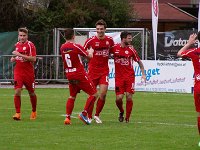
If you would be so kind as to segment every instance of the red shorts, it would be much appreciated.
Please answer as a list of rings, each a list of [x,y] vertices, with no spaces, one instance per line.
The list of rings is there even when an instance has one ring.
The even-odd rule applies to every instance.
[[[28,91],[33,92],[34,92],[35,88],[35,80],[34,75],[30,75],[26,76],[28,75],[23,75],[15,74],[14,77],[14,87],[15,89],[20,88],[24,87],[22,86],[24,85]]]
[[[82,90],[88,94],[89,95],[93,95],[97,92],[96,88],[92,82],[92,80],[85,74],[81,75],[77,75],[76,77],[72,78],[68,78],[69,82],[70,82],[69,84],[70,96],[75,97],[76,97],[77,93],[81,92],[79,91]]]
[[[135,78],[123,79],[116,79],[115,77],[115,91],[116,95],[124,94],[124,92],[127,92],[133,94],[135,92],[134,88],[135,82]]]
[[[200,112],[200,82],[199,82],[195,84],[194,87],[194,101],[196,112]]]
[[[108,85],[109,83],[108,73],[106,73],[99,76],[97,76],[89,75],[89,76],[94,84],[96,88],[98,86],[96,85],[105,84],[103,85]]]

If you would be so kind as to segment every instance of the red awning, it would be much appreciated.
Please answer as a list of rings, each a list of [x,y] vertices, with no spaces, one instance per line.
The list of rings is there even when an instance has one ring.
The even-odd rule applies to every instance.
[[[184,11],[173,5],[169,3],[159,3],[159,18],[158,16],[159,22],[198,22],[198,19],[194,16]],[[136,13],[137,18],[134,18],[134,20],[143,21],[151,21],[152,17],[151,10],[151,3],[133,3],[133,8]]]

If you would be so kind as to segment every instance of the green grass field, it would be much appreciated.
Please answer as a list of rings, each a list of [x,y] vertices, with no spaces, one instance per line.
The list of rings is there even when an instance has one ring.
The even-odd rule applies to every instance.
[[[13,102],[14,89],[0,89],[0,150],[162,150],[191,150],[200,149],[197,144],[200,139],[197,132],[196,121],[196,115],[193,103],[193,94],[158,93],[136,92],[133,98],[134,100],[134,107],[130,123],[122,123],[118,122],[118,111],[115,105],[115,95],[113,91],[109,91],[107,97],[107,101],[103,110],[101,117],[103,124],[97,124],[93,121],[91,125],[84,125],[79,119],[75,118],[72,119],[72,125],[68,126],[64,125],[63,120],[64,122],[65,106],[66,100],[68,96],[68,89],[35,89],[38,97],[38,118],[33,121],[29,120],[31,109],[29,98],[26,90],[23,91],[22,100],[22,121],[16,121],[12,120],[12,116],[15,112]],[[75,105],[73,117],[77,117],[78,113],[82,111],[87,96],[81,92],[77,98]]]

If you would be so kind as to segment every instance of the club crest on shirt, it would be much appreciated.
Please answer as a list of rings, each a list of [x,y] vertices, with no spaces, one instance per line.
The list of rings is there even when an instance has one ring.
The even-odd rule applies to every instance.
[[[96,41],[95,46],[99,46],[99,42],[97,42]]]
[[[120,50],[116,49],[115,53],[119,53],[119,51]]]
[[[23,47],[23,50],[26,50],[26,47]]]
[[[109,43],[110,42],[106,41],[106,45],[109,45]]]
[[[198,80],[199,82],[200,78],[200,74],[197,74],[196,76],[196,80]]]
[[[129,53],[126,49],[125,54],[129,54]]]

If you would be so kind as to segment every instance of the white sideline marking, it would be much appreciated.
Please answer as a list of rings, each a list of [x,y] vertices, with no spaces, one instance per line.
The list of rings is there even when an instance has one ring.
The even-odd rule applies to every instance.
[[[196,127],[196,125],[188,124],[181,124],[173,123],[169,123],[165,122],[167,123],[161,122],[140,122],[140,121],[135,123],[139,124],[151,124],[160,125],[175,126],[179,126],[192,127]],[[80,111],[79,113],[77,112],[72,113],[75,114],[80,114]],[[62,114],[61,116],[66,116],[66,114]],[[71,116],[73,118],[77,118],[79,117]],[[111,122],[115,122],[117,121],[111,120]],[[136,122],[128,122],[130,123],[134,123]]]
[[[181,126],[192,127],[196,127],[196,125],[188,124],[183,124],[171,123],[157,122],[136,122],[139,124],[149,124],[162,125],[175,126]]]
[[[74,118],[78,118],[78,117],[70,115],[72,116],[69,117]],[[66,117],[66,114],[65,114],[60,115]]]
[[[160,125],[175,126],[179,126],[192,127],[196,127],[196,125],[188,124],[182,124],[174,123],[160,122],[143,122],[139,121],[137,122],[131,121],[133,122],[128,122],[130,123],[145,124],[149,124]],[[80,112],[74,112],[71,114],[75,114],[76,115],[82,113]],[[118,122],[118,120],[111,120],[108,122]],[[50,111],[53,112],[58,113],[61,111]],[[61,114],[63,115],[59,115],[64,117],[67,115],[65,114]],[[10,110],[13,109],[14,111],[14,108],[5,108]],[[71,116],[71,117],[77,119],[75,118],[79,118],[75,116]],[[40,111],[47,112],[46,110],[38,110]],[[23,109],[26,110],[30,110],[28,109]],[[0,109],[2,110],[1,107]]]

